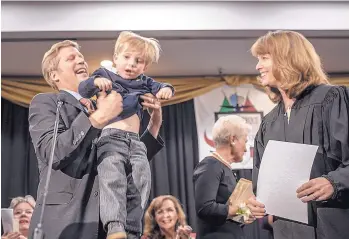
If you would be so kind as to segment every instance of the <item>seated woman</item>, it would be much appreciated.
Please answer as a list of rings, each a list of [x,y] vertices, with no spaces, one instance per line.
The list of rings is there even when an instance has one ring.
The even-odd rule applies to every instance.
[[[238,208],[234,206],[229,205],[228,200],[238,182],[232,171],[231,164],[235,162],[241,162],[246,151],[246,147],[247,137],[250,127],[241,117],[233,115],[228,116],[220,117],[213,127],[212,134],[216,149],[211,155],[203,159],[195,168],[193,177],[195,194],[195,199],[197,219],[197,238],[202,239],[222,239],[227,238],[232,239],[236,238],[241,239],[245,237],[242,229],[242,224],[228,219],[236,215]],[[251,218],[244,223],[250,223],[254,220]]]
[[[36,203],[34,198],[32,196],[28,195],[24,197],[17,197],[12,199],[9,208],[13,209],[14,218],[18,220],[19,224],[19,232],[13,232],[5,234],[0,238],[3,239],[27,239],[28,237],[29,231],[29,227],[31,220],[32,214]]]
[[[159,196],[153,199],[150,205],[146,211],[144,219],[144,234],[142,239],[190,239],[190,235],[192,228],[186,224],[186,217],[182,208],[178,200],[174,197],[170,195],[162,195],[164,196]]]

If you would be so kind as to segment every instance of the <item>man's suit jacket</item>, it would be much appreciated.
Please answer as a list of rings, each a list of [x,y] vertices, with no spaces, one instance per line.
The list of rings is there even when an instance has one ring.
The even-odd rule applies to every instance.
[[[61,90],[58,94],[54,93],[39,94],[34,97],[30,105],[29,112],[29,128],[34,147],[37,157],[40,176],[37,197],[37,202],[31,222],[30,231],[32,234],[38,222],[42,208],[43,196],[52,144],[55,118],[58,99],[64,103],[59,111],[59,115],[58,134],[54,156],[51,178],[48,191],[46,203],[44,210],[43,227],[46,239],[69,239],[73,238],[94,239],[105,233],[99,231],[99,189],[98,185],[96,143],[101,130],[94,128],[89,121],[88,117],[79,101],[73,95]],[[148,131],[141,138],[147,147],[148,151],[148,158],[150,159],[163,147],[162,143],[153,138]]]

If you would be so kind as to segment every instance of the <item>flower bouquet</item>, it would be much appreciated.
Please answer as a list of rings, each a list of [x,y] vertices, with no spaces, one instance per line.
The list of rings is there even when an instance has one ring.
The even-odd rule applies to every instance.
[[[242,223],[243,223],[248,219],[251,214],[250,210],[249,209],[246,204],[248,199],[253,196],[252,182],[243,178],[241,178],[238,182],[234,190],[229,199],[229,205],[233,206],[237,206],[238,208],[236,215],[237,216],[230,217],[229,219]]]

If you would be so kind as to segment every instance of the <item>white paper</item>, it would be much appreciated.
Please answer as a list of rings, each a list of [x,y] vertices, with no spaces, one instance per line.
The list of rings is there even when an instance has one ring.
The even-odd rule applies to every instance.
[[[318,146],[293,143],[269,140],[264,153],[259,170],[257,188],[257,200],[264,204],[267,214],[273,215],[304,223],[308,223],[308,218],[307,203],[303,203],[297,196],[296,190],[303,184],[309,180],[311,170]]]
[[[13,216],[13,209],[6,208],[2,208],[1,211],[1,216],[3,227],[4,233],[14,232],[13,231],[13,221],[14,223]]]

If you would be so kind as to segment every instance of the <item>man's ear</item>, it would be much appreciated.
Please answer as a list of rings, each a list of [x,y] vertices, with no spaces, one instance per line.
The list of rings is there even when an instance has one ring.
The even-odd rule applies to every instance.
[[[59,77],[57,71],[52,71],[52,73],[51,71],[49,75],[50,77],[55,83],[59,82]]]

